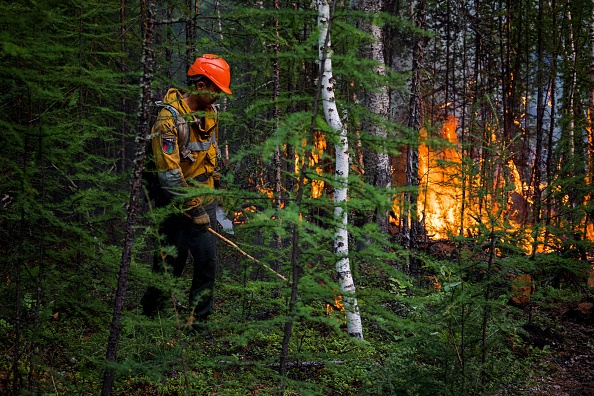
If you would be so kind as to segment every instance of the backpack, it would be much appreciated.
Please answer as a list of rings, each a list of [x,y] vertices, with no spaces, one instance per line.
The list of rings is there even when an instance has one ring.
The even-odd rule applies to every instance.
[[[151,128],[151,134],[145,139],[145,164],[142,176],[143,185],[146,191],[145,198],[148,201],[154,201],[156,207],[161,207],[166,205],[170,202],[171,198],[170,194],[163,190],[159,180],[152,150],[152,142],[153,138],[157,137],[159,133],[153,133],[156,122],[156,120]],[[178,139],[180,148],[182,155],[188,155],[190,151],[186,148],[189,141],[189,128],[188,124],[179,111],[174,107],[161,101],[156,101],[154,105],[158,108],[157,117],[163,107],[171,113],[174,118],[175,124],[178,131]]]
[[[152,149],[152,139],[160,134],[154,132],[155,121],[151,129],[151,134],[145,139],[145,165],[142,176],[144,188],[146,189],[145,199],[148,201],[154,201],[156,207],[161,207],[165,206],[170,202],[172,198],[171,194],[162,189],[158,176],[153,154]],[[173,106],[156,100],[155,105],[158,108],[156,120],[162,108],[166,109],[173,115],[178,135],[178,145],[181,157],[194,161],[191,155],[192,151],[188,148],[189,142],[190,126],[179,111]],[[207,150],[210,145],[216,142],[216,137],[214,133],[209,143],[194,143],[193,151],[200,151]],[[218,117],[218,105],[213,105],[212,107],[216,117]]]

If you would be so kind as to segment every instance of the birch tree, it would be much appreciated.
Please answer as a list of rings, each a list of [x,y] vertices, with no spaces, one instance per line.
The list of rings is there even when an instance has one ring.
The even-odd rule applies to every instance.
[[[350,336],[363,340],[363,333],[361,319],[358,304],[355,295],[355,286],[350,268],[347,223],[348,225],[348,214],[345,208],[347,203],[349,168],[349,153],[347,131],[340,118],[336,104],[334,90],[334,82],[331,59],[332,53],[330,39],[330,28],[331,24],[330,11],[330,5],[328,0],[317,0],[318,6],[319,50],[322,100],[325,118],[328,125],[338,133],[339,139],[335,146],[336,156],[334,202],[334,215],[337,222],[337,227],[334,237],[334,250],[338,259],[336,266],[340,287],[343,294],[343,299],[347,320],[347,330]]]
[[[351,2],[353,8],[360,10],[371,16],[370,20],[365,19],[362,23],[362,28],[370,37],[370,41],[363,51],[364,56],[372,60],[375,64],[373,71],[376,76],[381,77],[386,75],[386,69],[384,57],[384,40],[382,28],[375,21],[375,16],[381,12],[384,6],[384,0],[355,0]],[[368,132],[370,136],[377,140],[379,146],[380,142],[385,142],[387,138],[387,131],[382,124],[382,120],[387,120],[390,102],[388,87],[384,85],[369,87],[364,90],[364,103],[370,113],[371,117],[363,121],[362,129]],[[391,186],[392,179],[390,159],[388,153],[384,150],[373,148],[364,150],[364,166],[366,178],[373,186],[385,188]],[[387,213],[383,211],[375,214],[377,223],[383,232],[387,234],[388,228]]]

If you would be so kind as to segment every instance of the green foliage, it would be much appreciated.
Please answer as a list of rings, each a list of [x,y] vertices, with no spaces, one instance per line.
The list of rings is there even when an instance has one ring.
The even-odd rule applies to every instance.
[[[514,186],[509,173],[499,185],[489,178],[514,157],[510,151],[516,143],[491,140],[489,128],[500,124],[498,102],[487,92],[471,104],[465,155],[452,177],[458,183],[466,182],[465,199],[476,222],[463,237],[434,241],[408,250],[365,216],[392,210],[394,195],[416,191],[417,186],[379,189],[366,183],[362,173],[352,172],[349,178],[349,201],[342,206],[349,214],[350,262],[362,315],[365,341],[357,342],[347,335],[334,253],[334,133],[319,113],[313,113],[318,75],[317,12],[284,4],[276,11],[271,2],[201,3],[196,15],[191,7],[173,2],[160,3],[155,51],[158,66],[153,87],[157,99],[171,85],[183,87],[186,63],[200,53],[222,53],[232,66],[232,96],[222,101],[220,149],[229,148],[231,160],[221,169],[227,187],[219,192],[230,217],[237,212],[246,224],[236,225],[234,236],[225,235],[258,261],[253,260],[221,241],[215,300],[217,311],[201,329],[189,326],[191,315],[185,308],[191,268],[181,278],[158,277],[150,272],[157,226],[170,209],[147,210],[138,225],[117,361],[115,393],[121,395],[221,394],[221,395],[278,394],[281,383],[285,395],[403,395],[501,394],[510,384],[526,380],[526,364],[549,353],[526,344],[523,312],[509,303],[514,294],[511,276],[530,274],[536,287],[530,303],[542,306],[558,301],[577,301],[588,269],[584,256],[592,249],[581,228],[593,203],[577,204],[592,192],[583,182],[587,150],[568,134],[569,119],[559,123],[562,130],[552,161],[561,165],[547,186],[548,198],[557,203],[546,226],[546,244],[554,253],[527,255],[518,246],[528,246],[541,234],[528,228],[512,228],[514,218],[503,209]],[[0,351],[10,358],[0,362],[0,374],[10,388],[33,394],[97,394],[105,366],[105,352],[122,245],[137,109],[141,12],[128,3],[121,23],[120,2],[85,0],[77,3],[23,1],[0,5],[0,95],[4,143],[0,157],[2,288],[0,288]],[[358,167],[358,143],[363,150],[380,150],[398,157],[407,145],[418,147],[418,132],[372,113],[354,97],[383,85],[395,95],[407,93],[408,72],[373,73],[375,62],[361,55],[371,40],[360,24],[373,21],[406,37],[400,50],[410,51],[407,39],[440,37],[410,25],[408,18],[380,14],[371,16],[338,6],[332,33],[336,99],[349,133],[353,166]],[[155,318],[142,317],[138,303],[149,284],[160,287],[180,305],[170,305]],[[437,120],[428,120],[429,140],[425,143],[439,153],[456,146],[438,136]],[[386,129],[386,139],[370,135],[359,127],[367,120]],[[287,341],[287,374],[279,375],[282,344]],[[485,33],[485,47],[498,57],[499,46]],[[448,255],[431,250],[432,242],[447,244]],[[574,162],[566,158],[570,147],[582,152]],[[433,70],[430,78],[439,83],[443,70]],[[186,28],[189,19],[196,22],[195,37]],[[297,296],[291,309],[291,286],[297,283]],[[263,264],[290,279],[285,283]],[[448,160],[437,160],[438,167],[454,166]],[[175,248],[160,246],[166,254],[176,255]],[[275,92],[275,64],[281,77]],[[482,157],[471,156],[478,142]],[[435,56],[447,58],[436,43]],[[427,113],[433,112],[444,103],[434,103]],[[303,163],[305,183],[299,184]],[[192,189],[191,195],[200,195],[204,190]],[[435,16],[446,11],[435,6]],[[287,323],[293,324],[288,338]]]
[[[22,389],[36,395],[48,391],[43,384],[54,384],[54,392],[80,394],[97,387],[98,378],[93,373],[102,357],[118,260],[121,234],[118,223],[123,217],[125,195],[120,187],[126,185],[123,163],[117,164],[118,131],[129,110],[119,106],[124,99],[136,96],[127,87],[126,76],[115,64],[122,56],[116,32],[120,3],[83,1],[74,5],[61,2],[22,2],[2,3],[0,22],[2,26],[1,80],[3,88],[0,97],[3,109],[2,123],[5,141],[0,162],[3,203],[0,219],[2,225],[2,276],[4,287],[0,288],[3,349],[10,358],[2,366],[2,374],[11,390]]]

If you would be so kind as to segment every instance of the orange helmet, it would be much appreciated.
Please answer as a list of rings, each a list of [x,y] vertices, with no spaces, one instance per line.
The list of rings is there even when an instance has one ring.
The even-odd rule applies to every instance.
[[[230,67],[224,59],[212,54],[203,54],[202,56],[198,57],[188,70],[188,76],[204,75],[208,78],[224,92],[228,94],[232,93],[229,87],[230,83]]]

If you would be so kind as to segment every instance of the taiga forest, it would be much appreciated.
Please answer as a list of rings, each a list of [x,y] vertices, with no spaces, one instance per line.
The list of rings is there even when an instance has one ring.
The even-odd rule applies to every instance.
[[[0,395],[467,395],[594,396],[594,2],[583,0],[139,0],[14,0],[0,3],[0,280]],[[189,186],[186,196],[217,195],[219,223],[210,225],[218,245],[213,314],[197,328],[187,303],[192,279],[191,261],[180,277],[152,273],[153,258],[179,254],[160,236],[159,225],[176,207],[155,205],[145,179],[152,160],[146,150],[160,101],[170,87],[186,89],[188,67],[202,54],[218,54],[230,64],[232,94],[218,98],[218,190]],[[150,286],[166,294],[169,304],[154,317],[143,316],[141,298]]]

